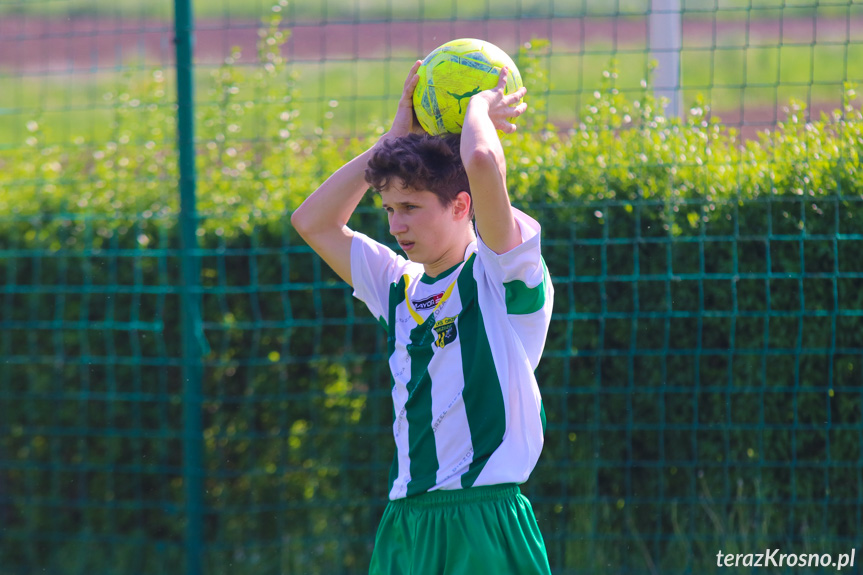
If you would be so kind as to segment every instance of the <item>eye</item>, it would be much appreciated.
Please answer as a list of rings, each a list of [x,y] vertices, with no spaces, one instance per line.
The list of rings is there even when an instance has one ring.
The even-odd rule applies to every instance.
[[[394,208],[390,207],[386,206],[388,207],[384,207],[384,209],[388,214],[392,214],[394,210],[392,209]]]
[[[411,211],[418,208],[418,206],[412,205],[406,205],[405,208],[407,211]]]

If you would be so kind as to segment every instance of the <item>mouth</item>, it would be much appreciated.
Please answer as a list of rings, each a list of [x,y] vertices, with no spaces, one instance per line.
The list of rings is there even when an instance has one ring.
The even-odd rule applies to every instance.
[[[410,251],[414,246],[415,244],[414,242],[404,241],[399,241],[399,246],[406,252]]]

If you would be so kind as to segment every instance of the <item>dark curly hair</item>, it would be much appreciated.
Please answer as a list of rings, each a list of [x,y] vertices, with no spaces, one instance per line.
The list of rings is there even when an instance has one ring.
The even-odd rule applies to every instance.
[[[443,205],[448,206],[453,202],[459,192],[464,191],[470,194],[468,178],[460,156],[460,134],[446,134],[442,136],[433,136],[426,134],[410,134],[395,139],[382,142],[371,158],[365,171],[365,179],[369,185],[379,192],[387,188],[395,179],[402,180],[405,187],[416,190],[426,190],[435,193]],[[471,204],[471,217],[474,208]]]

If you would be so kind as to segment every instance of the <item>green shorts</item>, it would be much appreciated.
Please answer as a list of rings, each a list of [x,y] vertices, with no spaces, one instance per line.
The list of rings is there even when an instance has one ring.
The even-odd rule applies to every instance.
[[[389,502],[384,512],[376,537],[369,575],[478,575],[484,573],[522,575],[551,574],[544,543],[529,501],[521,494],[517,485],[510,484],[445,491],[435,491]]]

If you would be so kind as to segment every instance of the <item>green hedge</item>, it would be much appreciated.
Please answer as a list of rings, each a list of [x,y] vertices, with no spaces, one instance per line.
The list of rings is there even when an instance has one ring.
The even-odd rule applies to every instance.
[[[546,259],[556,285],[555,313],[539,375],[550,425],[540,465],[524,489],[535,503],[556,572],[714,572],[716,551],[755,552],[774,545],[791,552],[847,552],[859,539],[863,334],[860,249],[863,244],[863,122],[849,86],[847,107],[809,124],[795,102],[777,130],[745,142],[696,102],[683,120],[664,118],[646,83],[641,94],[619,93],[613,68],[576,126],[564,132],[543,122],[542,44],[518,56],[532,107],[517,136],[505,138],[512,200],[543,222]],[[147,83],[110,96],[117,103],[113,142],[43,146],[37,117],[24,148],[0,152],[0,284],[3,288],[0,378],[0,574],[33,572],[142,573],[177,572],[183,561],[182,388],[180,345],[180,262],[173,109],[164,71],[155,71]],[[288,213],[330,173],[373,140],[345,142],[328,138],[325,123],[314,138],[299,138],[291,88],[279,59],[274,26],[260,67],[247,71],[228,62],[214,73],[214,91],[199,111],[198,195],[203,327],[210,349],[204,360],[207,573],[363,573],[382,506],[392,452],[390,399],[383,336],[373,319],[290,228]],[[386,239],[384,220],[370,198],[356,217],[355,228]],[[231,135],[254,125],[259,137],[241,142]]]

